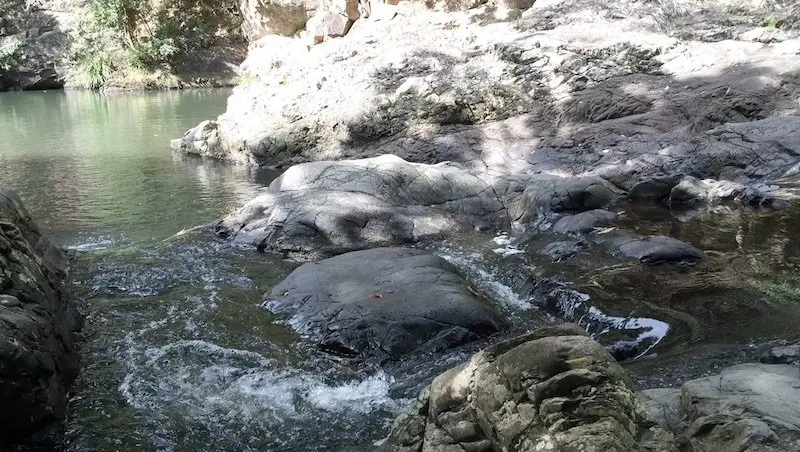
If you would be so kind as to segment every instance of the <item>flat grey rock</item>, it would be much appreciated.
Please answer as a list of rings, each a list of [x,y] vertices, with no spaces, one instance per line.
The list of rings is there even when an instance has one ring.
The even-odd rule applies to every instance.
[[[452,232],[501,226],[508,223],[504,205],[487,183],[457,166],[448,164],[430,165],[410,163],[395,156],[385,155],[369,159],[334,162],[315,162],[293,166],[271,184],[268,192],[252,200],[221,222],[219,231],[238,242],[251,244],[261,248],[316,257],[323,257],[370,247],[405,244],[443,236]]]

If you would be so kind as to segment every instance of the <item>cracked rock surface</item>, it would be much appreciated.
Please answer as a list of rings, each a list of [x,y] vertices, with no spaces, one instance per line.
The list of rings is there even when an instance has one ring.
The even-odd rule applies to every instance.
[[[0,186],[0,407],[0,449],[7,450],[16,445],[37,450],[54,450],[62,444],[69,386],[77,376],[79,369],[79,357],[75,342],[82,323],[82,318],[71,295],[64,289],[63,282],[67,266],[67,259],[63,251],[56,248],[43,236],[15,194]]]
[[[469,361],[438,376],[407,411],[396,419],[383,449],[389,451],[481,451],[504,450],[527,451],[677,451],[673,436],[651,420],[629,383],[622,369],[600,344],[584,336],[583,330],[575,325],[563,325],[535,331],[491,346],[475,354]]]
[[[719,374],[692,380],[675,389],[655,389],[643,391],[646,406],[648,410],[659,423],[677,434],[690,450],[711,451],[775,452],[780,451],[800,450],[800,373],[800,368],[791,365],[747,363],[726,368]]]
[[[442,350],[496,333],[505,326],[505,321],[490,303],[479,297],[454,267],[439,257],[417,250],[398,248],[377,248],[349,253],[301,266],[275,287],[265,303],[266,308],[281,316],[290,317],[289,324],[297,331],[308,336],[324,350],[336,354],[385,361]]]

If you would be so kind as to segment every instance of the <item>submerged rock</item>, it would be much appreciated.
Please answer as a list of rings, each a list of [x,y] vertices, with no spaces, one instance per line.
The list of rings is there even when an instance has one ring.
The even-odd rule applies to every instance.
[[[611,234],[607,237],[600,236],[604,245],[610,247],[614,253],[624,257],[639,259],[643,264],[654,265],[664,263],[695,263],[705,257],[704,253],[696,248],[675,238],[664,236],[640,236],[625,232],[621,232],[617,234]]]
[[[53,450],[59,448],[63,440],[64,424],[67,408],[67,391],[79,372],[79,356],[75,342],[82,323],[74,298],[64,289],[63,282],[68,262],[64,252],[56,248],[43,236],[15,194],[0,187],[0,407],[0,449],[6,450],[14,445],[41,450]]]
[[[585,233],[590,232],[599,226],[605,225],[617,219],[617,214],[606,210],[598,209],[593,210],[563,217],[556,222],[553,227],[553,232],[560,233]]]
[[[772,365],[751,363],[733,366],[723,370],[720,374],[689,381],[679,389],[659,389],[642,391],[647,408],[662,425],[685,438],[691,450],[712,451],[785,451],[800,450],[800,368],[789,365]]]
[[[316,342],[326,351],[347,356],[396,360],[407,355],[438,351],[495,333],[505,327],[505,321],[490,303],[480,298],[453,266],[439,257],[417,250],[398,248],[379,248],[349,253],[300,267],[274,288],[264,305],[274,313],[291,317],[290,325]]]
[[[536,331],[489,347],[474,355],[470,361],[439,375],[410,408],[396,419],[383,449],[389,451],[475,451],[508,450],[526,451],[569,450],[602,451],[676,451],[673,437],[649,418],[622,369],[600,344],[583,335],[583,331],[575,325],[565,325]]]

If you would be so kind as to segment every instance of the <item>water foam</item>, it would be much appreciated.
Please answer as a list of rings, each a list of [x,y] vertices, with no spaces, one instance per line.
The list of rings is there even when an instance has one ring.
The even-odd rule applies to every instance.
[[[517,294],[512,288],[500,282],[495,274],[487,268],[482,255],[478,253],[466,253],[453,249],[442,249],[434,250],[437,255],[456,266],[469,276],[472,281],[482,290],[489,294],[493,299],[498,300],[509,307],[524,310],[528,310],[534,307],[529,300],[524,299]]]

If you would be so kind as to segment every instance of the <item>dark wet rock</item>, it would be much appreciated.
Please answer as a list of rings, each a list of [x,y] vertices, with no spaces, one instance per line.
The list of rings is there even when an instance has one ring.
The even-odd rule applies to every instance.
[[[535,176],[527,179],[524,183],[524,188],[519,196],[512,194],[508,197],[509,215],[514,220],[522,222],[529,222],[539,216],[554,212],[579,212],[606,207],[618,200],[622,196],[622,191],[604,179],[597,177],[580,177],[570,178]],[[497,191],[502,193],[506,183],[510,185],[515,184],[512,177],[511,182],[499,182]]]
[[[610,247],[614,253],[624,257],[639,259],[642,263],[650,265],[665,263],[694,263],[704,258],[704,253],[696,248],[675,238],[664,236],[650,236],[644,237],[625,232],[615,233],[601,239],[605,245]]]
[[[760,357],[760,361],[763,363],[772,364],[788,364],[800,361],[800,344],[789,344],[791,345],[786,345],[774,347],[769,350]]]
[[[751,363],[738,365],[724,369],[720,374],[689,381],[679,389],[659,389],[643,391],[645,405],[654,418],[663,426],[682,436],[690,450],[715,451],[787,451],[800,449],[800,390],[800,368],[789,365],[775,365]]]
[[[577,214],[565,216],[558,220],[553,226],[553,232],[560,233],[585,233],[590,232],[599,226],[606,225],[617,219],[617,214],[606,210],[597,209]]]
[[[785,204],[784,200],[777,198],[780,187],[776,185],[770,185],[761,183],[746,185],[732,181],[708,179],[701,180],[687,175],[671,190],[667,202],[672,207],[688,206],[730,200],[739,201],[746,204],[751,204],[780,209]]]
[[[589,295],[580,292],[561,281],[546,279],[537,282],[533,289],[525,292],[530,294],[534,304],[543,310],[567,321],[580,324],[592,337],[605,345],[608,352],[619,361],[641,357],[666,337],[670,326],[661,320],[646,317],[622,316],[615,316],[607,314],[591,304]]]
[[[666,177],[655,177],[644,180],[637,183],[631,188],[628,197],[632,200],[646,200],[661,201],[668,197],[675,186],[678,185],[684,175],[674,175]]]
[[[600,344],[583,335],[582,329],[574,325],[564,325],[533,332],[489,347],[474,355],[469,362],[441,374],[408,410],[397,418],[383,447],[387,451],[591,450],[603,451],[677,451],[672,436],[650,419],[639,401],[622,369]]]
[[[67,267],[67,258],[63,251],[56,248],[43,236],[15,194],[0,187],[0,407],[0,449],[6,450],[14,445],[24,448],[57,449],[63,440],[68,388],[77,376],[79,369],[79,357],[75,342],[83,320],[77,309],[74,298],[65,290],[62,283]]]
[[[668,201],[671,206],[689,205],[714,200],[734,199],[747,188],[741,184],[729,181],[702,180],[692,177],[684,177],[680,182],[670,189]]]
[[[442,259],[422,251],[402,248],[379,248],[348,253],[315,263],[308,263],[300,267],[274,288],[264,305],[279,316],[290,317],[289,324],[331,353],[384,360],[396,360],[406,355],[437,351],[487,336],[502,329],[506,323],[490,303],[480,298],[453,266]]]
[[[541,251],[541,253],[552,258],[555,261],[559,261],[571,258],[583,250],[587,247],[587,242],[583,240],[574,240],[572,241],[558,241],[547,244]]]
[[[218,228],[221,233],[237,241],[254,245],[260,248],[304,255],[327,256],[353,250],[385,245],[396,245],[439,237],[454,231],[488,228],[508,223],[504,206],[487,183],[459,167],[447,164],[431,165],[409,163],[395,156],[385,155],[377,158],[336,162],[315,162],[293,166],[271,184],[269,190],[223,220]]]

